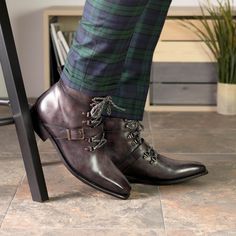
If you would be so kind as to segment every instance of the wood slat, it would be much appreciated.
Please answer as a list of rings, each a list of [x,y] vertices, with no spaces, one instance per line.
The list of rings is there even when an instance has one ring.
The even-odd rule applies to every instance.
[[[151,82],[155,83],[156,82],[177,82],[181,83],[185,82],[189,82],[194,83],[192,82],[203,83],[216,83],[218,79],[216,64],[217,63],[207,62],[193,62],[195,63],[187,62],[182,62],[184,63],[176,62],[156,62],[152,64],[151,73]]]
[[[184,42],[166,42],[160,41],[162,42],[158,42],[153,55],[153,61],[156,62],[160,61],[161,62],[213,62],[215,61],[213,55],[204,42],[188,42],[190,41]]]
[[[197,26],[198,27],[205,32],[204,28],[199,20],[189,19],[185,19],[184,21],[180,19],[166,19],[159,40],[162,41],[168,40],[175,41],[179,41],[188,40],[193,41],[191,40],[198,41],[203,41],[196,35],[195,31],[196,31],[192,26],[188,25],[189,23],[190,22]],[[211,28],[213,28],[212,24],[212,20],[208,20],[206,21],[210,24]],[[184,27],[186,26],[181,25],[181,23],[183,23],[185,24],[189,27],[191,27],[191,29]]]
[[[150,101],[152,105],[159,105],[157,104],[166,105],[170,104],[173,105],[215,105],[216,103],[216,92],[217,88],[216,84],[162,84],[155,83],[150,85]]]

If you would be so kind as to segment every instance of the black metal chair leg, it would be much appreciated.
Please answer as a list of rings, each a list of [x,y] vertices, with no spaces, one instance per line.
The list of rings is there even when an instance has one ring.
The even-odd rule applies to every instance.
[[[43,173],[43,172],[36,141],[32,125],[29,108],[22,77],[14,40],[7,9],[5,0],[0,0],[0,60],[2,67],[8,94],[12,111],[14,121],[16,126],[17,134],[19,141],[24,163],[25,168],[33,200],[35,201],[42,202],[48,199],[48,194]]]

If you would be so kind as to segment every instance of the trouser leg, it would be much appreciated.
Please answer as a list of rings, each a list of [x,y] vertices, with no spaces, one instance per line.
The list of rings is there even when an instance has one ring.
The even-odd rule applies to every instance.
[[[67,59],[64,69],[61,76],[62,80],[69,86],[77,90],[82,91],[92,96],[101,96],[114,95],[120,80],[127,52],[136,24],[149,0],[133,0],[129,1],[125,0],[87,0],[85,4],[83,15],[81,20],[74,40]]]
[[[121,112],[118,110],[114,110],[112,114],[113,117],[118,117],[136,120],[142,120],[143,118],[144,109],[150,80],[150,76],[153,54],[164,24],[169,7],[171,3],[171,0],[149,0],[135,28],[135,31],[132,37],[127,54],[122,74],[116,94],[116,96],[113,96],[113,101],[118,105],[125,108],[126,112]]]

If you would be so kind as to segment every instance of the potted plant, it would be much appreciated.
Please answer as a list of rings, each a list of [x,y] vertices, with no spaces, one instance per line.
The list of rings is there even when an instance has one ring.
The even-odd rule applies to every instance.
[[[212,53],[217,63],[217,72],[218,76],[217,91],[217,112],[221,114],[230,115],[236,115],[236,21],[233,14],[233,4],[228,0],[221,1],[217,0],[217,5],[210,4],[210,0],[206,0],[206,4],[199,4],[202,16],[196,16],[193,18],[198,20],[200,24],[197,25],[190,21],[185,19],[181,20],[181,24],[196,33],[199,38],[205,43]]]

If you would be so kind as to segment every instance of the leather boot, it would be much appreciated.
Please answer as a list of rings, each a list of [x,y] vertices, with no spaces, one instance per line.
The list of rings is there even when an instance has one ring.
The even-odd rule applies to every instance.
[[[164,185],[177,183],[204,175],[208,173],[206,167],[202,164],[198,162],[183,161],[171,159],[160,154],[149,145],[144,139],[140,137],[140,132],[142,131],[143,127],[139,121],[116,118],[110,118],[105,118],[104,127],[107,141],[110,147],[114,152],[112,156],[112,160],[117,167],[118,167],[131,183],[140,183],[156,185]]]
[[[128,199],[130,192],[130,186],[126,178],[116,167],[111,160],[109,150],[106,146],[106,142],[101,115],[105,108],[109,111],[112,105],[111,97],[90,97],[65,85],[62,80],[60,80],[39,97],[31,109],[32,118],[35,131],[44,142],[48,138],[51,140],[61,157],[64,164],[73,175],[85,183],[101,191],[122,199]]]

